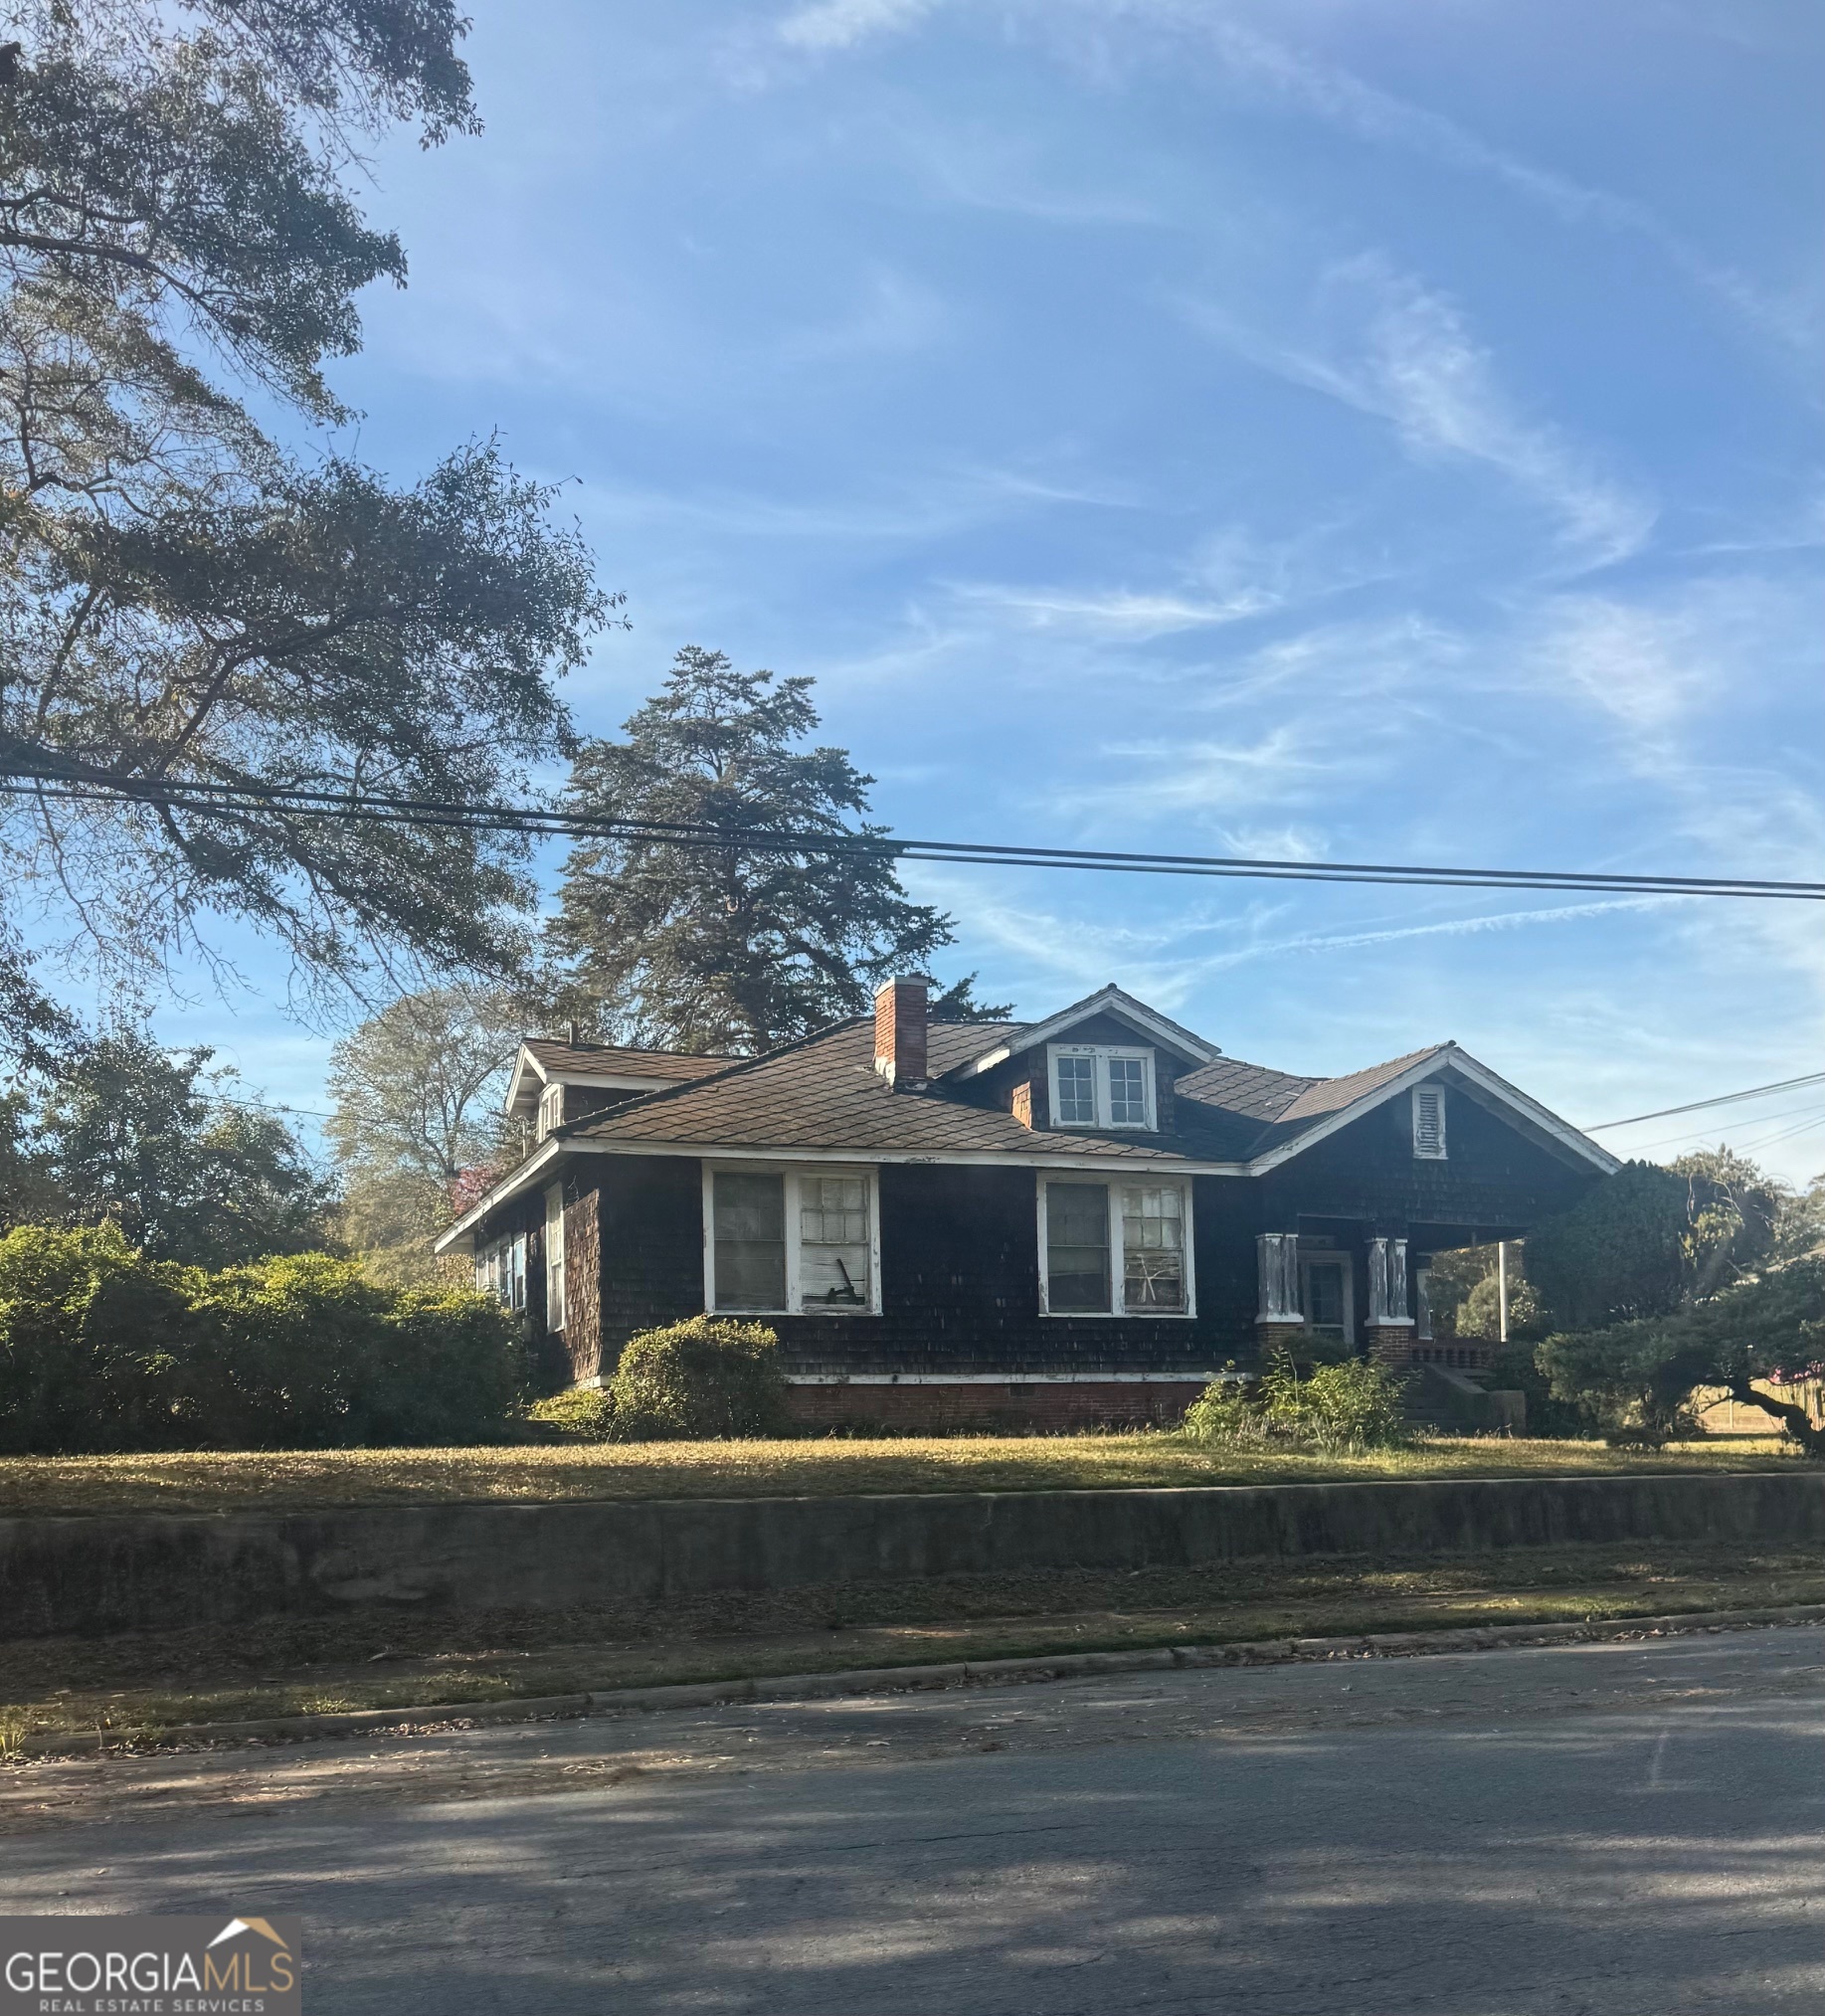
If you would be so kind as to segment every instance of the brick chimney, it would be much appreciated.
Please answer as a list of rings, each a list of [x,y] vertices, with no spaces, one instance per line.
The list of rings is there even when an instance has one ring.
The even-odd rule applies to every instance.
[[[927,982],[921,978],[888,981],[875,994],[875,1068],[893,1087],[920,1087],[927,1081]]]

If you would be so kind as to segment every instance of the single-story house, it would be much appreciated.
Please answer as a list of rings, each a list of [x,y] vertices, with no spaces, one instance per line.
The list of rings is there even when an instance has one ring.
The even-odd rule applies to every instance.
[[[921,980],[883,986],[873,1013],[743,1060],[532,1038],[520,1046],[507,1099],[532,1141],[527,1157],[441,1237],[440,1252],[473,1252],[477,1281],[526,1313],[564,1378],[599,1384],[633,1333],[704,1311],[763,1321],[778,1334],[798,1415],[809,1422],[1072,1424],[1173,1418],[1226,1365],[1251,1366],[1273,1345],[1318,1332],[1393,1366],[1462,1362],[1461,1349],[1431,1338],[1425,1276],[1432,1253],[1524,1233],[1618,1166],[1606,1151],[1449,1041],[1341,1077],[1305,1077],[1239,1061],[1113,985],[1037,1023],[934,1022]]]

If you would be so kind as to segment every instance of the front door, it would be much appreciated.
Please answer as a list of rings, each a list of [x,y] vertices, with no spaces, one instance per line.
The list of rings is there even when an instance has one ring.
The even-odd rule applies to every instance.
[[[1349,1347],[1355,1346],[1353,1271],[1347,1254],[1320,1253],[1300,1255],[1302,1307],[1309,1333]]]

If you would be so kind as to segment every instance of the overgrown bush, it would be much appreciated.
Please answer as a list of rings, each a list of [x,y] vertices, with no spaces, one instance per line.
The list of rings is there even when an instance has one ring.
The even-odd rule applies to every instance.
[[[788,1424],[786,1381],[777,1362],[777,1334],[764,1326],[701,1316],[635,1336],[624,1349],[611,1384],[616,1440],[760,1438],[784,1432]]]
[[[1393,1446],[1407,1439],[1408,1429],[1401,1407],[1402,1383],[1378,1365],[1357,1360],[1318,1367],[1303,1375],[1289,1354],[1276,1353],[1251,1388],[1233,1379],[1214,1381],[1186,1412],[1184,1431],[1196,1439],[1235,1445],[1279,1439],[1331,1452]]]
[[[0,1238],[0,1449],[9,1453],[168,1446],[190,1304],[188,1271],[171,1263],[150,1262],[128,1244],[115,1224],[72,1230],[27,1224]]]
[[[21,1226],[0,1240],[0,1449],[51,1452],[118,1449],[306,1447],[459,1443],[499,1439],[524,1385],[525,1354],[516,1323],[493,1299],[466,1289],[388,1289],[369,1283],[356,1262],[318,1253],[274,1257],[215,1272],[147,1261],[110,1225],[68,1231]]]
[[[615,1406],[613,1392],[606,1388],[590,1389],[572,1388],[539,1400],[527,1409],[527,1418],[553,1440],[599,1443],[615,1439]]]

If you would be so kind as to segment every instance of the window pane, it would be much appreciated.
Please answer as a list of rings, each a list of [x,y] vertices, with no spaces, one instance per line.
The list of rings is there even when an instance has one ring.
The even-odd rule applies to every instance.
[[[722,1172],[714,1176],[715,1298],[719,1310],[783,1310],[786,1298],[784,1181],[779,1175]]]
[[[1341,1330],[1344,1322],[1344,1301],[1342,1267],[1340,1263],[1312,1264],[1307,1271],[1307,1318],[1314,1327]]]
[[[1056,1059],[1058,1110],[1054,1118],[1060,1125],[1095,1125],[1096,1119],[1094,1057],[1065,1055]]]
[[[865,1179],[845,1177],[807,1177],[800,1181],[801,1222],[801,1292],[806,1312],[865,1308],[869,1305],[867,1189]]]
[[[1053,1183],[1046,1186],[1047,1233],[1047,1307],[1053,1312],[1108,1312],[1111,1306],[1106,1186],[1098,1185],[1066,1185]]]
[[[1129,1314],[1150,1310],[1183,1311],[1186,1306],[1183,1192],[1177,1187],[1128,1187],[1123,1190],[1124,1303]]]
[[[1112,1125],[1145,1126],[1147,1120],[1143,1060],[1130,1058],[1110,1058],[1108,1062],[1110,1081],[1110,1113]]]

